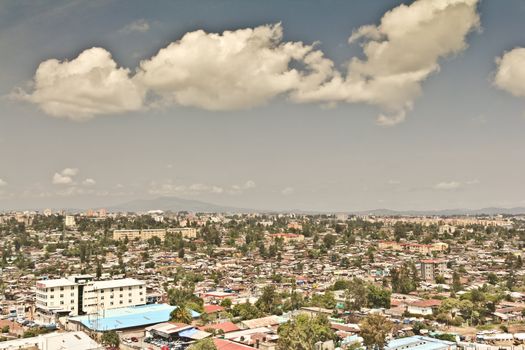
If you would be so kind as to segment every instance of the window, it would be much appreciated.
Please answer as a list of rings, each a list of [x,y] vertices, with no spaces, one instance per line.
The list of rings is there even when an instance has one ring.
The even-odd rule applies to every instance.
[[[132,301],[131,298],[130,300],[129,298],[128,303],[130,303],[131,305]]]
[[[60,291],[63,291],[64,289],[64,287],[60,287]]]

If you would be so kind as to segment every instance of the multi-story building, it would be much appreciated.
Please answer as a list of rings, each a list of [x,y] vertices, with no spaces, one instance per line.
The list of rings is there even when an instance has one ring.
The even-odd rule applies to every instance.
[[[142,305],[146,304],[146,293],[145,282],[134,279],[127,278],[125,279],[102,281],[96,281],[86,284],[83,289],[83,304],[82,311],[87,314],[94,313],[100,310],[114,309],[115,308]]]
[[[92,313],[102,310],[141,305],[146,304],[146,291],[145,282],[130,278],[104,281],[92,281],[93,277],[89,275],[79,275],[66,278],[36,281],[36,307],[38,312],[49,315],[70,315],[74,316],[79,314]]]
[[[169,233],[173,233],[177,234],[179,233],[185,238],[196,238],[197,236],[197,229],[195,228],[189,227],[185,227],[183,228],[170,228],[166,231]]]
[[[76,222],[75,221],[75,217],[71,215],[66,215],[64,224],[65,224],[66,227],[71,227],[75,226]]]
[[[129,241],[130,240],[147,240],[153,237],[157,237],[163,241],[165,239],[166,231],[165,229],[145,229],[141,230],[113,230],[113,240],[122,240],[127,237]]]
[[[62,313],[67,314],[78,315],[80,306],[79,304],[78,287],[79,287],[77,283],[71,280],[64,278],[59,279],[45,280],[37,281],[36,286],[36,308],[46,313],[51,314]]]
[[[420,261],[420,270],[421,278],[427,281],[434,281],[437,276],[444,274],[447,267],[446,265],[447,261],[443,259],[425,259]]]

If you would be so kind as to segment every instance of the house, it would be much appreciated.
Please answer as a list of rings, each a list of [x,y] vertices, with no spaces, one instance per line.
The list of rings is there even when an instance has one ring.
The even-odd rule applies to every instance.
[[[416,301],[411,303],[407,305],[407,310],[410,314],[426,316],[427,315],[432,315],[434,311],[435,310],[441,305],[441,301],[439,300],[434,299],[430,299],[428,300],[424,300]]]

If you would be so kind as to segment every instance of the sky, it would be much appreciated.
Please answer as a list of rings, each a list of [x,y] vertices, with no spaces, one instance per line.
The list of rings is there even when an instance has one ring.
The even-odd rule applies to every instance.
[[[412,210],[525,206],[525,137],[525,3],[520,0],[425,0],[413,1],[383,0],[218,0],[178,1],[99,0],[85,1],[4,0],[0,5],[0,210],[32,208],[94,208],[111,206],[131,200],[173,196],[244,208],[279,210],[353,211],[381,208]]]

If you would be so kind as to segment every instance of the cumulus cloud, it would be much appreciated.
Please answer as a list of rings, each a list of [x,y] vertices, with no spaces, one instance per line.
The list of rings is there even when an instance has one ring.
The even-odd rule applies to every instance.
[[[52,116],[68,118],[74,120],[84,120],[100,114],[112,114],[138,110],[142,107],[145,92],[131,80],[128,69],[117,67],[117,63],[113,60],[110,53],[102,48],[95,47],[84,51],[72,61],[52,59],[42,62],[37,69],[32,84],[32,88],[28,92],[22,89],[18,89],[11,94],[11,98],[23,100],[36,104],[46,113]]]
[[[101,48],[88,49],[71,61],[47,60],[40,65],[35,75],[32,89],[28,93],[21,89],[14,94],[17,98],[35,103],[48,114],[77,120],[89,118],[96,115],[135,111],[144,107],[187,106],[217,111],[246,109],[266,104],[276,96],[283,96],[296,103],[315,103],[332,106],[338,103],[363,103],[378,106],[382,112],[377,119],[378,125],[389,126],[402,122],[422,91],[422,83],[440,68],[439,59],[462,52],[467,47],[466,38],[468,33],[479,27],[478,0],[418,0],[409,5],[401,5],[385,13],[378,25],[368,25],[357,29],[349,38],[350,43],[362,44],[363,56],[351,58],[341,71],[313,44],[283,40],[283,29],[281,23],[210,34],[201,30],[186,33],[181,39],[161,49],[153,56],[142,61],[132,76],[127,68],[118,67],[108,51]],[[130,24],[128,30],[141,31],[149,29],[149,24],[142,20]]]
[[[493,82],[495,86],[510,93],[515,96],[520,97],[525,97],[525,48],[517,48],[505,53],[500,57],[496,59],[497,69]]]
[[[421,93],[421,83],[440,69],[438,59],[459,53],[466,48],[466,35],[479,26],[479,16],[477,12],[477,0],[420,0],[408,5],[403,4],[387,12],[382,18],[379,25],[366,25],[355,31],[349,39],[350,43],[361,41],[364,55],[363,59],[355,57],[348,62],[345,76],[335,71],[331,79],[311,90],[300,89],[294,96],[297,101],[338,101],[351,103],[360,102],[377,105],[387,113],[379,116],[377,121],[379,125],[390,126],[402,122],[406,116],[406,112],[412,109],[414,101]]]
[[[74,183],[74,177],[78,174],[79,170],[76,168],[66,168],[61,171],[62,172],[57,172],[53,175],[52,182],[53,184],[60,185],[69,185]]]
[[[2,179],[0,179],[0,187],[4,187],[7,186],[8,183],[4,180]]]
[[[293,187],[287,187],[281,190],[281,194],[286,196],[289,195],[293,194],[295,191]]]
[[[434,189],[439,190],[455,190],[460,188],[461,186],[462,188],[462,183],[455,181],[451,181],[449,182],[440,182],[434,185]]]
[[[86,186],[91,186],[96,184],[96,181],[95,180],[91,178],[88,178],[86,179],[81,183]]]
[[[321,81],[318,76],[321,69],[331,66],[331,62],[323,57],[323,54],[311,45],[306,45],[301,42],[282,42],[283,30],[281,24],[276,24],[225,32],[221,34],[207,33],[202,30],[187,33],[179,40],[162,49],[150,59],[142,61],[136,78],[139,83],[160,95],[165,103],[174,103],[185,106],[191,106],[211,110],[229,110],[249,108],[264,104],[274,97],[302,86],[314,85]],[[300,62],[309,68],[303,71],[291,67],[291,62]]]
[[[123,33],[140,32],[146,32],[150,29],[150,25],[149,22],[144,19],[139,19],[137,20],[132,22],[128,24],[121,29],[119,31]]]
[[[253,188],[256,186],[254,181],[250,180],[241,185],[232,185],[228,187],[199,183],[191,184],[189,185],[179,184],[170,180],[160,184],[154,181],[150,185],[149,193],[153,195],[198,195],[207,193],[212,194],[224,194],[234,195],[241,194],[245,191]]]

